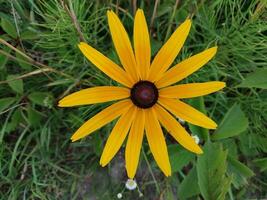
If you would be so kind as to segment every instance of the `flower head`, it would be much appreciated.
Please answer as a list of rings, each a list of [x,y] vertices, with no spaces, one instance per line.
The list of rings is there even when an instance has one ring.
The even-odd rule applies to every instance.
[[[177,121],[175,117],[182,119],[192,124],[214,130],[217,126],[215,122],[202,113],[180,100],[183,99],[205,95],[224,88],[226,83],[217,81],[202,83],[193,83],[170,86],[185,78],[206,64],[216,53],[218,47],[212,47],[181,62],[170,68],[172,64],[182,47],[190,30],[191,20],[188,19],[179,26],[168,40],[158,52],[152,62],[150,61],[151,53],[149,34],[144,14],[140,8],[135,15],[133,37],[134,51],[127,33],[117,15],[112,11],[107,11],[108,22],[113,42],[123,69],[101,53],[86,43],[82,42],[78,45],[84,56],[109,77],[118,82],[121,86],[102,86],[89,88],[76,92],[65,97],[59,101],[59,106],[64,107],[93,104],[111,101],[117,101],[94,116],[86,122],[75,132],[71,138],[73,142],[89,135],[106,124],[118,118],[117,122],[112,130],[104,148],[100,161],[101,166],[106,166],[116,154],[128,135],[125,154],[127,175],[130,179],[134,178],[137,169],[142,141],[145,134],[152,153],[159,167],[167,177],[171,175],[171,168],[164,136],[162,130],[161,125],[167,130],[172,137],[185,148],[193,152],[199,154],[203,152],[195,141]]]

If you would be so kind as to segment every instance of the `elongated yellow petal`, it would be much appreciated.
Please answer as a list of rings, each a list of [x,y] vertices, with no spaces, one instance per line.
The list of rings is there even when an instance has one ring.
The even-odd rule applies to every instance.
[[[117,102],[106,108],[94,116],[86,122],[75,132],[71,138],[72,142],[73,142],[82,138],[90,134],[94,131],[100,128],[106,124],[112,121],[124,113],[129,109],[132,104],[133,103],[129,100],[124,100]]]
[[[143,11],[140,9],[138,9],[135,16],[134,25],[134,46],[137,68],[139,71],[139,75],[142,80],[146,80],[147,78],[148,72],[150,65],[151,50],[149,34],[145,17]]]
[[[146,135],[150,149],[153,155],[153,156],[159,167],[167,177],[171,175],[171,168],[168,155],[167,148],[164,136],[155,112],[153,108],[151,108],[145,110],[145,127]]]
[[[137,168],[139,160],[140,152],[142,144],[144,131],[145,119],[145,114],[143,109],[138,109],[137,114],[133,122],[128,138],[125,152],[126,166],[127,173],[129,178],[133,179],[136,173]]]
[[[128,87],[132,87],[133,83],[134,83],[133,80],[131,80],[127,73],[120,67],[108,58],[98,51],[92,47],[87,44],[83,42],[82,42],[78,45],[81,51],[87,59],[91,62],[99,69],[111,78],[116,81]]]
[[[184,84],[173,86],[169,86],[171,87],[164,88],[159,91],[159,95],[160,97],[173,98],[189,98],[201,96],[209,94],[217,91],[225,87],[225,82],[213,81],[212,82],[200,83],[194,83]]]
[[[112,11],[107,11],[108,21],[109,26],[113,42],[118,55],[120,59],[121,63],[126,71],[131,76],[135,83],[136,82],[138,81],[138,74],[136,68],[136,64],[134,55],[130,40],[129,39],[128,35],[123,25],[117,15]]]
[[[191,22],[188,18],[187,20],[181,24],[171,36],[161,49],[159,51],[155,57],[151,65],[149,76],[148,80],[153,81],[151,82],[157,81],[170,66],[173,62],[178,54],[184,43],[188,35],[191,26]]]
[[[205,115],[194,108],[179,100],[174,99],[164,98],[160,97],[162,98],[159,98],[159,103],[173,114],[182,119],[188,122],[205,128],[212,129],[216,129],[217,125],[213,120],[209,118]]]
[[[105,102],[127,98],[130,96],[130,90],[126,88],[121,87],[107,86],[99,86],[101,87],[96,87],[85,89],[82,90],[71,94],[65,97],[61,100],[59,102],[58,106],[63,107],[68,107],[72,106],[83,105],[99,103]]]
[[[217,51],[217,47],[216,46],[206,50],[187,59],[179,63],[166,72],[156,83],[157,87],[160,88],[173,84],[185,78],[199,69],[203,66],[215,55]]]
[[[201,149],[196,143],[195,141],[187,132],[176,120],[176,119],[163,108],[159,105],[156,104],[154,107],[157,114],[157,116],[162,125],[164,126],[169,133],[169,134],[173,136],[175,140],[179,143],[185,148],[195,153],[199,154],[203,153]]]
[[[130,109],[120,117],[109,136],[102,154],[100,161],[101,166],[106,166],[115,155],[118,151],[121,146],[127,135],[133,120],[134,119],[136,115],[137,107],[132,105]]]

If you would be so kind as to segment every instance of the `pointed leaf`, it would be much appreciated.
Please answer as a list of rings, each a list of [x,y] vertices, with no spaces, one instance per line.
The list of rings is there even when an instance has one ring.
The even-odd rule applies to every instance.
[[[198,184],[198,180],[196,167],[194,167],[194,168],[190,170],[189,174],[185,177],[178,188],[178,195],[181,200],[185,200],[189,198],[199,194],[200,192],[200,190]]]
[[[199,187],[202,195],[205,200],[223,200],[225,197],[225,195],[229,188],[231,183],[231,177],[226,177],[226,170],[227,164],[226,166],[227,151],[223,150],[221,145],[214,143],[209,142],[205,144],[204,153],[198,158],[196,166],[197,166],[198,182]]]
[[[11,21],[7,19],[2,17],[1,22],[2,29],[10,36],[13,38],[17,38],[17,32],[15,26]]]
[[[267,68],[265,69],[258,69],[255,71],[247,75],[247,76],[238,87],[254,87],[258,88],[267,89]]]
[[[23,80],[21,79],[12,80],[14,79],[19,76],[17,75],[8,75],[7,78],[7,80],[11,80],[13,81],[9,81],[8,84],[14,92],[18,93],[19,94],[23,94]]]
[[[238,104],[234,104],[228,111],[225,115],[223,119],[215,132],[212,136],[212,139],[216,140],[221,139],[232,137],[237,135],[243,132],[247,129],[248,125],[248,120],[244,112],[243,112]]]

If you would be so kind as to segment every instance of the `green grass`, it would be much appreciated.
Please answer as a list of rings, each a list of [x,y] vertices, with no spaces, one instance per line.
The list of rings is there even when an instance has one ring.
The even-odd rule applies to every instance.
[[[175,63],[214,45],[219,45],[217,56],[203,68],[186,79],[182,82],[202,82],[215,80],[226,81],[227,87],[222,91],[204,97],[205,106],[201,106],[219,125],[229,109],[235,104],[240,106],[241,118],[236,112],[237,117],[228,126],[231,130],[235,129],[235,135],[221,140],[210,139],[214,144],[208,147],[206,140],[202,142],[206,149],[215,148],[214,154],[207,152],[200,158],[185,151],[168,136],[166,136],[172,166],[175,171],[170,178],[165,178],[159,170],[152,158],[146,140],[143,144],[143,150],[136,178],[141,192],[145,195],[140,199],[201,199],[201,197],[223,199],[219,194],[226,194],[225,199],[263,199],[267,197],[267,160],[266,156],[267,150],[267,103],[266,82],[265,87],[239,87],[239,85],[249,74],[267,66],[267,4],[265,0],[244,1],[240,0],[190,1],[182,1],[166,0],[158,2],[142,0],[138,1],[88,1],[84,0],[70,1],[51,0],[45,1],[0,1],[0,38],[16,48],[17,53],[1,41],[0,46],[0,199],[116,199],[116,194],[122,191],[124,199],[138,199],[138,191],[124,191],[124,184],[127,179],[124,167],[124,147],[120,151],[108,166],[104,168],[100,167],[99,160],[106,139],[114,124],[109,124],[79,142],[71,143],[70,138],[73,132],[85,121],[107,105],[98,105],[70,108],[59,108],[56,103],[60,98],[77,90],[98,85],[117,85],[85,59],[77,47],[80,39],[84,39],[90,44],[118,63],[120,63],[113,47],[107,24],[106,11],[110,9],[117,11],[130,35],[132,35],[134,8],[143,8],[151,31],[152,54],[153,56],[179,24],[188,17],[192,17],[193,23],[189,36]],[[190,126],[189,130],[201,137],[205,130]],[[74,13],[81,28],[79,32],[67,9]],[[199,102],[203,104],[202,99],[194,99],[191,103],[196,106]],[[238,129],[240,122],[244,124],[245,130]],[[220,187],[211,189],[214,185],[221,183]],[[33,60],[26,59],[24,55],[30,56]],[[214,156],[214,162],[207,157]],[[189,185],[185,184],[190,177]],[[202,173],[208,175],[201,178]],[[214,135],[213,130],[208,133]],[[63,1],[67,7],[62,6]],[[216,159],[221,165],[216,164]]]

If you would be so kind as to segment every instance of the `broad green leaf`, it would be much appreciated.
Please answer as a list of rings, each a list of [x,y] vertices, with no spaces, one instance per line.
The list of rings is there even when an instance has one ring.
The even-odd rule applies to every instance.
[[[184,166],[188,165],[190,161],[191,161],[195,158],[194,154],[184,149],[178,145],[169,145],[168,148],[169,156],[171,167],[173,173],[178,171],[182,169]]]
[[[38,33],[37,32],[30,29],[23,31],[20,36],[22,40],[33,40],[38,38]]]
[[[212,136],[212,139],[216,140],[221,139],[232,137],[237,135],[243,132],[247,129],[248,125],[248,120],[244,113],[238,104],[234,104],[228,111],[225,115],[223,119],[215,132]]]
[[[190,171],[178,187],[178,196],[181,200],[185,200],[191,197],[198,195],[200,192],[200,190],[198,184],[198,180],[196,167],[195,167],[190,170]]]
[[[13,38],[17,38],[17,32],[15,26],[11,21],[7,19],[2,17],[1,22],[2,29],[10,36]]]
[[[8,85],[10,86],[13,91],[19,94],[23,94],[23,80],[21,79],[12,80],[14,79],[19,76],[17,75],[9,75],[8,77],[7,75],[7,80],[11,80],[13,81],[8,81]]]
[[[221,145],[219,144],[209,142],[205,144],[203,149],[204,153],[198,157],[196,166],[197,166],[198,183],[200,190],[201,194],[205,200],[223,200],[225,197],[225,195],[229,188],[231,183],[231,177],[226,177],[226,173],[227,163],[226,165],[227,151],[223,150]]]
[[[267,169],[267,157],[265,158],[261,158],[253,160],[253,161],[257,167],[259,167],[261,172],[266,171]]]
[[[7,97],[5,98],[1,98],[0,101],[0,112],[4,111],[6,109],[12,104],[13,104],[16,99],[17,98],[11,97]]]
[[[195,135],[199,136],[201,138],[206,141],[208,139],[209,135],[209,133],[207,129],[188,123],[190,131]],[[190,104],[191,105],[195,108],[201,112],[205,114],[207,113],[205,108],[204,99],[203,97],[199,97],[191,99]]]
[[[263,69],[257,69],[257,70],[253,72],[248,75],[247,76],[238,87],[254,87],[258,88],[267,89],[267,68]]]
[[[247,184],[247,179],[253,176],[254,174],[252,170],[250,169],[245,165],[233,157],[229,155],[228,154],[228,159],[227,157],[228,163],[228,173],[231,175],[233,175],[233,180],[232,182],[234,186],[238,189],[242,186],[246,184]]]
[[[19,64],[23,69],[27,70],[31,69],[31,64],[24,62],[22,61],[29,61],[27,59],[20,54],[16,52],[15,55],[17,56],[15,57],[19,59],[17,60]]]
[[[53,98],[51,94],[47,92],[34,92],[32,93],[27,97],[32,101],[32,102],[38,105],[39,105],[51,108],[53,103]]]
[[[24,123],[25,121],[22,113],[22,109],[21,108],[17,108],[19,109],[16,109],[12,115],[11,120],[8,124],[7,123],[6,130],[4,131],[9,132],[14,131],[17,127],[19,123]]]
[[[43,116],[42,114],[34,109],[30,106],[27,107],[27,112],[28,120],[30,124],[30,125],[35,126],[39,125]]]

